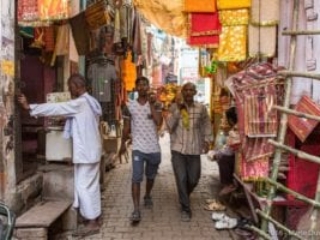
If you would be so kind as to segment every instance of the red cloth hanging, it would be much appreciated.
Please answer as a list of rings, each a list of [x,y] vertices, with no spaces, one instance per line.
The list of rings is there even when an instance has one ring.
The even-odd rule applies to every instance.
[[[219,19],[217,11],[216,13],[190,13],[188,19],[188,36],[187,43],[192,46],[202,46],[214,48],[217,48],[219,43],[219,34],[221,31],[221,25]]]

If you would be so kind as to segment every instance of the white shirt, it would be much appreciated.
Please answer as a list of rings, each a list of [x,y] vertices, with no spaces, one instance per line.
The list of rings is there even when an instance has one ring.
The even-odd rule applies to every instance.
[[[96,100],[87,93],[86,93],[78,98],[67,102],[57,103],[30,104],[30,116],[63,116],[67,117],[70,124],[66,123],[68,129],[73,140],[73,163],[95,163],[100,161],[102,149],[99,127],[99,117],[102,113],[100,105]]]
[[[133,101],[129,101],[127,104],[128,109],[130,113],[130,116],[122,116],[125,118],[131,118],[132,142],[132,150],[138,150],[144,153],[153,153],[160,152],[160,144],[159,146],[157,127],[153,120],[150,116],[151,116],[151,111],[149,101],[142,105],[136,100]]]

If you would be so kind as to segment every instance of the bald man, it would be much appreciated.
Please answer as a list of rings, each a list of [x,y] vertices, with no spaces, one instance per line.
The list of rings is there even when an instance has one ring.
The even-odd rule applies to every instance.
[[[67,119],[64,130],[64,138],[72,138],[73,142],[74,183],[74,202],[73,206],[78,209],[81,215],[87,220],[87,224],[82,228],[77,229],[73,235],[84,236],[98,233],[100,228],[98,220],[101,214],[101,197],[99,180],[100,170],[100,162],[102,150],[101,140],[99,130],[99,119],[102,113],[101,107],[97,100],[88,94],[86,90],[86,82],[84,77],[79,74],[73,74],[68,80],[68,87],[73,99],[66,102],[35,104],[29,104],[27,98],[22,94],[18,96],[18,101],[23,109],[28,110],[31,116],[37,117],[40,116],[65,116]]]
[[[166,121],[170,136],[172,163],[179,195],[179,199],[181,207],[181,221],[187,222],[191,220],[191,209],[189,196],[197,185],[200,178],[201,168],[200,155],[208,151],[210,143],[213,141],[212,128],[209,116],[205,106],[202,104],[194,101],[194,96],[197,94],[196,87],[193,83],[186,83],[182,88],[181,92],[182,96],[181,100],[172,105],[170,109],[170,114],[166,117]]]

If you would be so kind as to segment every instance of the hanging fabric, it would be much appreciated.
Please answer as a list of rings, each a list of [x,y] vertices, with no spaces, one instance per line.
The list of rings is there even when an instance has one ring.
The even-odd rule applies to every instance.
[[[17,16],[18,14],[18,21],[19,25],[25,25],[28,23],[30,23],[35,22],[39,20],[39,13],[38,4],[38,0],[19,0],[17,5],[18,9],[17,12],[18,10]]]
[[[210,48],[217,48],[219,43],[219,35],[218,35],[221,31],[221,25],[219,19],[218,13],[189,13],[188,16],[188,34],[187,43],[192,46],[200,46]]]
[[[288,118],[288,124],[290,128],[299,139],[303,143],[312,132],[319,123],[317,120],[315,120],[304,118],[300,118],[294,115],[290,115]],[[313,102],[311,98],[305,95],[303,95],[297,104],[294,109],[299,112],[317,116],[320,116],[320,106],[314,102]]]
[[[214,0],[200,0],[202,1],[196,0],[184,0],[184,11],[187,12],[195,13],[202,12],[200,13],[211,12],[209,13],[216,12],[217,10],[216,5],[216,1]]]
[[[250,8],[251,6],[251,0],[217,0],[217,6],[218,10],[235,9],[246,8]]]
[[[48,52],[53,52],[54,50],[55,44],[55,40],[54,27],[52,24],[51,26],[45,27],[44,28],[44,39],[45,51]]]
[[[133,0],[133,4],[146,19],[160,29],[171,35],[181,37],[186,37],[187,29],[187,15],[183,12],[184,6],[184,0],[152,0],[154,1],[146,0]]]
[[[236,9],[234,10],[225,10],[219,11],[219,17],[221,24],[225,26],[238,25],[247,25],[249,22],[249,10],[247,9]]]
[[[251,15],[251,23],[255,25],[264,26],[274,26],[278,24],[279,23],[280,11],[279,13],[280,7],[279,9],[280,4],[279,0],[267,0],[269,1],[261,0],[252,0]]]
[[[39,18],[42,21],[47,21],[56,20],[67,19],[69,16],[69,10],[68,1],[64,0],[38,0]]]
[[[72,32],[77,50],[79,55],[85,55],[89,53],[90,51],[90,33],[89,28],[86,21],[84,12],[82,12],[69,20],[71,26]]]
[[[111,20],[107,9],[107,5],[104,0],[99,0],[92,4],[87,7],[85,11],[85,17],[87,22],[90,29],[91,30],[95,30],[108,24],[110,24]]]
[[[188,36],[199,36],[212,35],[216,35],[220,34],[221,30],[221,24],[220,24],[218,12],[214,13],[192,13],[188,14],[188,27],[189,25],[188,32]]]
[[[246,59],[247,55],[247,25],[239,25],[235,26],[223,26],[222,28],[222,32],[220,35],[220,40],[218,49],[218,53],[217,55],[218,61],[242,61]]]
[[[276,52],[277,36],[276,32],[278,27],[274,26],[255,26],[251,24],[249,26],[249,38],[248,42],[249,48],[248,53],[250,57],[265,57],[269,58],[274,57]]]

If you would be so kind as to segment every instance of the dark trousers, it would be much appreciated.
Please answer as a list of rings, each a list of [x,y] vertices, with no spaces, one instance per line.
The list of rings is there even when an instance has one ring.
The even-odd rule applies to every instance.
[[[201,173],[201,166],[200,155],[184,155],[180,153],[175,151],[171,151],[172,157],[172,164],[175,176],[179,197],[179,201],[183,211],[190,211],[190,202],[189,197],[192,192],[197,185],[199,181]]]
[[[235,155],[229,156],[227,156],[223,155],[219,161],[217,161],[219,168],[220,180],[221,184],[228,185],[233,183],[233,177],[235,166]]]

